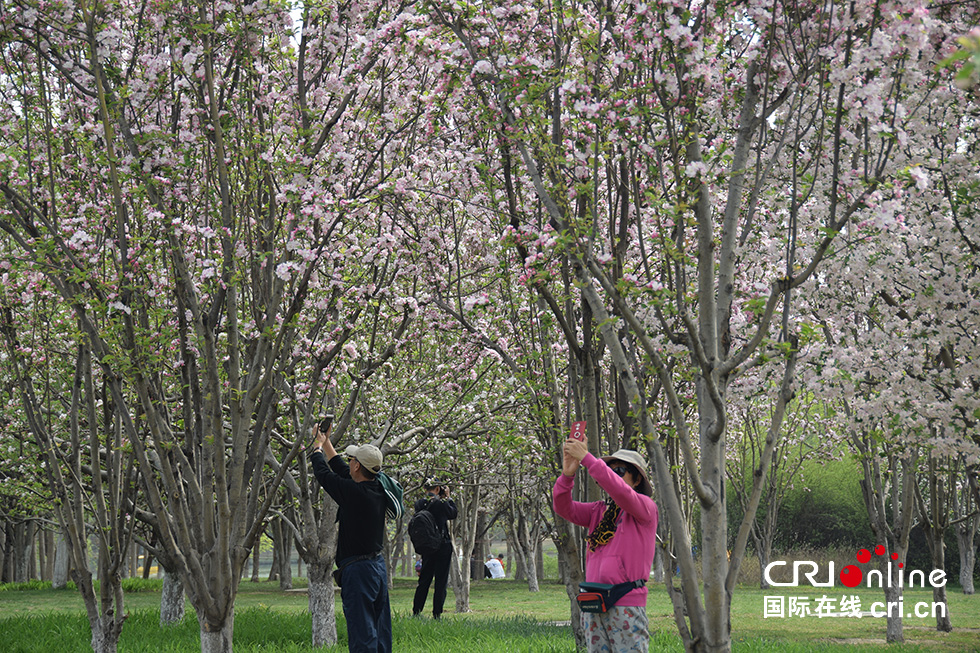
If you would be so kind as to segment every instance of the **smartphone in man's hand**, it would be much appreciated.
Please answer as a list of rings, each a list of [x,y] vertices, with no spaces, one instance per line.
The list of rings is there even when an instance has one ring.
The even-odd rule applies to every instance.
[[[326,433],[330,427],[332,423],[334,415],[328,414],[323,417],[319,424],[319,432]]]
[[[585,441],[586,437],[586,429],[587,421],[578,421],[573,423],[572,424],[569,438],[580,441]]]

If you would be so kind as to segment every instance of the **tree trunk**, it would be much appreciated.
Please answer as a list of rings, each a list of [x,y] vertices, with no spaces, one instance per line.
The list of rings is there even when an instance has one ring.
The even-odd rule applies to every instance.
[[[971,595],[975,593],[974,582],[974,575],[976,558],[975,543],[975,535],[980,517],[974,516],[956,525],[956,535],[959,549],[960,567],[959,579],[964,594]]]
[[[937,459],[936,455],[930,455],[928,459],[928,476],[925,484],[928,489],[928,497],[923,497],[920,486],[916,486],[916,500],[920,513],[920,519],[927,541],[933,569],[941,570],[945,569],[945,534],[949,526],[950,504],[950,491],[955,492],[955,471],[951,471],[948,485],[944,479],[945,471],[941,471],[941,464],[950,460]],[[936,625],[938,632],[949,632],[953,630],[946,600],[945,583],[942,587],[933,587],[934,605],[942,604],[942,611],[935,610]]]
[[[90,627],[92,648],[95,653],[115,653],[125,618],[122,594],[117,578],[113,588],[108,585],[112,582],[107,578],[100,583],[101,602],[95,592],[92,573],[84,568],[80,571],[76,569],[71,575],[83,598]],[[84,567],[78,563],[77,567]]]
[[[291,565],[293,536],[290,529],[278,519],[280,524],[279,531],[279,540],[275,546],[280,552],[279,559],[279,579],[280,590],[288,590],[292,589],[292,569]]]
[[[529,592],[538,592],[539,588],[538,569],[534,555],[525,557],[527,582]]]
[[[479,580],[483,578],[484,565],[488,555],[492,554],[491,548],[486,538],[487,530],[486,522],[487,518],[486,511],[480,510],[478,513],[476,525],[476,535],[474,539],[474,547],[472,553],[475,562],[471,575],[471,580]]]
[[[759,537],[753,528],[752,536],[760,566],[760,589],[769,589],[770,586],[766,579],[765,570],[771,559],[771,539],[764,537]]]
[[[899,459],[898,453],[878,450],[879,443],[873,438],[854,433],[851,440],[860,454],[863,476],[860,482],[863,497],[877,545],[882,546],[886,553],[898,553],[898,558],[892,566],[887,563],[891,556],[882,554],[881,563],[882,577],[888,580],[884,589],[887,613],[886,638],[888,643],[904,641],[901,610],[889,608],[889,604],[897,606],[902,594],[897,578],[898,564],[905,564],[912,519],[912,513],[916,499],[914,492],[915,474],[913,462],[917,455],[916,450],[905,451],[905,457]],[[883,461],[888,465],[889,475],[882,472],[881,465]],[[896,577],[890,579],[889,568]]]
[[[233,647],[234,609],[232,605],[222,624],[210,623],[207,618],[202,612],[198,612],[198,617],[200,629],[201,653],[232,653]]]
[[[151,572],[155,558],[153,553],[149,550],[145,550],[145,555],[142,576],[144,580],[150,578]]]
[[[251,582],[259,582],[260,578],[259,574],[260,554],[261,536],[258,536],[253,546],[252,559],[252,567]]]
[[[937,631],[942,632],[951,632],[953,629],[948,607],[946,585],[945,584],[933,588],[933,600],[934,606],[941,605],[944,607],[940,610],[933,609],[936,614],[937,627]],[[944,567],[936,567],[936,569],[941,569]]]
[[[401,557],[402,547],[402,520],[395,520],[395,535],[394,539],[389,539],[387,527],[384,532],[383,553],[386,565],[386,580],[389,592],[393,589],[398,561]]]
[[[512,494],[511,503],[511,516],[506,522],[506,527],[508,534],[508,539],[513,542],[513,548],[512,555],[515,561],[515,567],[514,580],[527,580],[529,591],[534,592],[539,591],[534,546],[527,524],[527,519],[520,509],[516,500]]]
[[[138,544],[134,543],[130,544],[131,550],[131,554],[129,572],[126,576],[131,578],[139,575],[140,562],[141,554],[140,555],[141,548]]]
[[[180,623],[185,615],[185,600],[183,582],[178,572],[165,569],[161,595],[160,622],[161,626]]]
[[[40,531],[39,538],[41,563],[40,567],[41,571],[40,579],[43,581],[53,581],[55,557],[55,540],[54,533],[48,530],[44,529]]]
[[[534,528],[536,544],[535,547],[535,554],[536,576],[539,582],[544,581],[544,550],[543,543],[540,539],[541,536],[539,524]]]
[[[14,528],[13,541],[11,549],[12,561],[12,578],[13,582],[23,583],[27,581],[28,567],[27,562],[30,550],[31,540],[28,534],[28,527],[27,522],[18,522]]]
[[[335,599],[335,591],[333,579],[331,574],[333,566],[332,560],[329,565],[319,562],[308,563],[309,585],[309,607],[312,618],[312,646],[316,648],[333,646],[338,642],[336,624]]]
[[[468,567],[463,574],[459,567],[458,557],[462,555],[464,564],[468,564],[475,542],[477,522],[481,497],[481,486],[477,483],[468,483],[461,486],[461,490],[457,498],[458,516],[452,523],[452,531],[455,535],[454,540],[454,551],[450,572],[450,577],[455,596],[456,608],[457,613],[469,612],[470,576]]]
[[[658,545],[656,551],[654,561],[654,572],[653,579],[655,583],[663,583],[665,579],[664,552],[664,548]]]
[[[576,643],[576,650],[586,650],[586,637],[581,624],[581,613],[575,597],[579,592],[578,586],[584,579],[578,545],[580,541],[575,535],[574,526],[563,519],[558,519],[555,523],[556,536],[554,540],[558,551],[559,577],[564,584],[570,605],[570,620]]]
[[[112,626],[111,619],[108,627],[104,626],[99,620],[91,625],[91,645],[94,653],[113,653],[117,652],[119,634],[118,630]]]
[[[455,609],[457,613],[464,613],[469,612],[469,604],[470,576],[469,569],[463,570],[460,565],[460,557],[455,551],[451,557],[450,570],[450,580],[455,596]],[[464,564],[470,558],[464,554],[463,556]]]
[[[976,506],[980,505],[980,490],[977,486],[976,471],[967,466],[961,457],[966,478],[966,483],[960,483],[960,490],[951,492],[951,500],[954,521],[952,522],[956,535],[959,550],[960,568],[959,578],[963,593],[969,595],[974,594],[974,574],[976,559],[975,537],[980,527],[980,512],[976,512]]]
[[[7,546],[9,522],[0,519],[0,583],[5,583],[10,580],[7,573],[7,563],[8,559],[7,554]]]
[[[66,589],[70,571],[70,563],[69,544],[63,532],[60,529],[56,535],[56,539],[54,555],[54,565],[52,579],[52,587],[55,589]]]
[[[394,579],[398,570],[399,563],[401,563],[403,576],[406,568],[405,559],[405,537],[404,518],[400,518],[394,522],[394,538],[389,539],[387,535],[387,528],[385,534],[385,543],[384,547],[386,563],[387,577],[389,591],[393,589],[394,583]]]
[[[28,574],[28,580],[34,580],[39,578],[38,569],[38,546],[40,541],[38,536],[40,529],[37,521],[31,519],[28,533],[29,533],[27,550],[26,550]]]
[[[936,626],[938,632],[951,632],[953,628],[951,622],[951,618],[949,614],[946,589],[946,584],[937,587],[933,587],[933,599],[934,605],[940,604],[944,607],[940,610],[935,610]],[[945,569],[945,553],[944,532],[937,529],[933,529],[932,537],[933,543],[931,550],[932,555],[933,569],[941,570]]]
[[[724,500],[719,500],[708,506],[702,506],[702,562],[705,605],[705,638],[702,651],[725,653],[730,651],[730,597],[724,585],[728,574],[727,541],[727,518]]]
[[[281,566],[280,560],[281,552],[280,542],[282,535],[281,519],[274,518],[268,533],[272,541],[273,557],[267,580],[271,581],[279,579]]]
[[[516,547],[519,555],[519,569],[523,570],[530,592],[537,592],[539,589],[534,538],[531,531],[528,527],[527,518],[522,512],[518,511],[516,523],[514,526]],[[514,510],[518,509],[516,504],[512,504]]]
[[[897,578],[893,578],[890,587],[885,586],[884,591],[887,612],[886,619],[886,641],[889,643],[904,643],[903,620],[902,609],[903,589],[898,586]],[[882,574],[886,577],[887,571],[883,569]]]
[[[701,479],[705,487],[715,492],[712,500],[701,504],[703,594],[705,605],[705,627],[703,643],[703,651],[727,653],[731,646],[730,604],[731,597],[726,588],[729,561],[728,554],[727,504],[724,485],[726,464],[724,429],[714,435],[715,423],[723,417],[717,414],[714,405],[707,394],[705,381],[701,379],[696,383],[701,441]]]

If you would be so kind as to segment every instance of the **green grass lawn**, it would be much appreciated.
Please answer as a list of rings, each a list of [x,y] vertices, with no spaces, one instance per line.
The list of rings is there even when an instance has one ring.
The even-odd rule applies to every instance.
[[[470,612],[456,615],[454,595],[450,590],[443,622],[410,618],[415,579],[397,579],[391,595],[396,651],[478,651],[485,653],[519,651],[575,651],[570,629],[568,600],[562,585],[544,582],[539,593],[528,593],[525,584],[510,580],[472,582]],[[884,618],[763,617],[765,596],[807,596],[812,604],[825,593],[814,588],[780,588],[791,592],[743,587],[736,591],[732,612],[734,650],[744,652],[767,651],[872,651],[884,647]],[[56,650],[60,652],[87,651],[89,634],[81,599],[76,591],[38,589],[22,591],[0,591],[0,651]],[[236,602],[235,651],[311,651],[307,595],[302,591],[282,592],[276,582],[243,582]],[[181,626],[162,629],[158,627],[159,591],[127,592],[126,607],[131,616],[124,629],[120,647],[122,652],[199,650],[196,620],[188,605],[188,617]],[[889,647],[889,651],[980,651],[980,596],[965,596],[950,586],[948,596],[953,633],[937,633],[932,617],[905,619],[906,645]],[[664,585],[653,584],[647,610],[654,636],[651,650],[682,651]],[[842,590],[835,588],[825,594],[839,600],[841,594],[858,595],[865,611],[882,598],[880,590]],[[906,590],[905,607],[932,600],[931,591]],[[328,651],[345,651],[343,621],[338,619],[342,644]],[[338,594],[337,614],[342,615]]]

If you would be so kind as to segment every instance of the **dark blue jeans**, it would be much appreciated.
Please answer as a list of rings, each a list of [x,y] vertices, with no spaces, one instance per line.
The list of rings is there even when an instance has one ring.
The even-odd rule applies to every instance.
[[[420,614],[424,608],[430,585],[434,578],[435,584],[433,596],[433,616],[438,618],[443,611],[445,601],[447,594],[447,586],[453,549],[451,542],[446,540],[438,551],[422,556],[422,565],[413,604],[413,614]]]
[[[352,653],[392,653],[392,630],[386,568],[384,557],[380,554],[375,558],[353,562],[342,570],[341,598],[347,626],[348,650]]]

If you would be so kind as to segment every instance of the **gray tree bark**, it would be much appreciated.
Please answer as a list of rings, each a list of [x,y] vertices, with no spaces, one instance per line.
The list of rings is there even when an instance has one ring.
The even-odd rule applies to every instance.
[[[942,471],[939,467],[940,461],[933,455],[929,455],[927,467],[928,474],[926,480],[929,492],[927,497],[923,497],[920,486],[916,483],[915,496],[920,516],[920,522],[924,530],[931,557],[933,569],[945,570],[945,535],[949,526],[950,508],[950,492],[955,492],[956,474],[955,465],[950,465],[950,469]],[[952,632],[952,625],[947,603],[946,584],[933,588],[933,605],[942,605],[942,610],[935,610],[937,632]],[[945,482],[944,475],[949,473],[949,484]]]
[[[259,582],[260,578],[259,572],[260,570],[260,557],[261,535],[254,543],[251,557],[252,567],[251,576],[250,580],[253,582]]]
[[[220,624],[210,623],[206,615],[198,613],[198,619],[200,628],[201,646],[202,653],[232,653],[233,649],[234,615],[234,608],[227,612],[223,611]]]
[[[54,556],[54,564],[52,580],[52,587],[55,589],[65,589],[69,578],[70,568],[70,562],[69,545],[68,540],[65,536],[63,531],[59,530],[56,536]]]
[[[185,615],[185,598],[183,582],[178,571],[165,568],[161,595],[160,622],[161,626],[176,624],[182,621]]]
[[[7,565],[8,561],[6,550],[7,551],[8,530],[10,527],[10,523],[0,518],[0,583],[5,583],[9,581]]]
[[[915,501],[915,473],[913,460],[917,454],[913,452],[905,452],[905,456],[900,457],[893,452],[887,454],[887,469],[883,470],[880,465],[877,444],[872,436],[866,439],[855,433],[851,438],[860,453],[863,475],[861,482],[862,493],[877,545],[882,546],[886,554],[897,553],[897,559],[891,562],[890,555],[884,555],[879,559],[885,586],[884,591],[886,606],[898,604],[902,598],[902,591],[897,576],[900,564],[905,565]],[[886,642],[904,642],[902,610],[888,610],[886,617]]]
[[[333,562],[325,563],[321,561],[316,561],[308,564],[309,586],[309,608],[313,619],[312,630],[312,647],[317,648],[334,646],[338,640],[336,628],[335,588],[332,576]]]
[[[966,479],[959,489],[951,493],[951,500],[953,512],[953,526],[957,539],[960,563],[959,580],[964,594],[971,595],[975,593],[974,576],[976,561],[975,537],[980,526],[980,490],[977,486],[976,469],[968,466],[960,459]]]
[[[955,530],[958,544],[960,565],[959,580],[964,594],[971,595],[975,593],[974,576],[976,561],[975,536],[980,522],[980,516],[976,515],[973,517],[965,520],[955,526]]]
[[[470,582],[469,563],[470,555],[473,550],[477,531],[477,523],[482,493],[480,484],[475,482],[460,484],[460,489],[455,495],[458,512],[457,518],[450,523],[454,542],[454,554],[452,558],[450,577],[455,596],[455,608],[457,613],[469,613]],[[465,567],[465,572],[460,568],[459,555],[463,557],[462,563]]]

